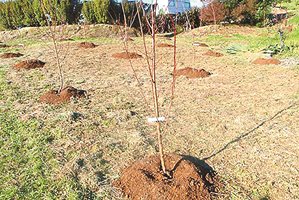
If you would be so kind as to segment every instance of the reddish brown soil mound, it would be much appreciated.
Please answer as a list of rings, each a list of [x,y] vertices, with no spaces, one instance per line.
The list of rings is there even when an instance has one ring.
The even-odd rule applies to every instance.
[[[142,56],[136,53],[124,52],[120,52],[122,53],[116,53],[112,55],[112,57],[120,59],[134,59],[141,58]]]
[[[278,59],[270,58],[266,59],[268,58],[259,58],[254,61],[253,62],[254,64],[267,65],[274,64],[272,65],[277,65],[281,63]]]
[[[211,75],[211,73],[206,71],[203,69],[196,69],[188,67],[186,68],[180,69],[175,72],[175,76],[184,76],[188,78],[202,78],[207,77]]]
[[[206,52],[202,55],[209,56],[217,57],[221,57],[224,55],[222,53],[216,52],[210,50]]]
[[[97,46],[93,43],[89,42],[81,42],[79,45],[79,47],[84,48],[94,48]]]
[[[59,94],[57,90],[52,90],[46,93],[40,97],[40,101],[45,103],[54,104],[58,104],[65,103],[70,101],[71,97],[78,98],[85,97],[86,95],[86,91],[82,90],[77,90],[77,89],[70,86],[66,86]]]
[[[157,47],[175,47],[171,44],[164,43],[161,43],[157,44]]]
[[[23,56],[23,54],[19,53],[5,53],[0,56],[2,58],[11,58]]]
[[[207,44],[199,42],[194,42],[193,45],[196,46],[205,47],[209,47]]]
[[[42,68],[45,64],[46,63],[39,60],[33,59],[30,60],[22,61],[14,65],[14,68],[19,69],[27,69]]]
[[[134,163],[129,167],[124,170],[119,180],[115,181],[113,185],[123,190],[124,195],[134,200],[147,199],[188,200],[205,200],[211,198],[211,192],[215,192],[216,188],[216,184],[215,173],[204,163],[195,158],[188,156],[181,156],[173,154],[165,155],[165,164],[170,173],[171,177],[169,178],[162,174],[160,164],[160,160],[158,156],[152,156]],[[204,167],[203,164],[207,166]]]

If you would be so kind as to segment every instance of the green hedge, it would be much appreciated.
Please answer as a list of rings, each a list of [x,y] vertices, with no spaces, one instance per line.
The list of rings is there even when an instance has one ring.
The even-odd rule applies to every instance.
[[[15,1],[1,2],[0,5],[0,27],[8,29],[15,29],[19,27],[38,26],[42,26],[47,23],[46,19],[45,14],[51,16],[51,20],[59,23],[67,23],[71,24],[75,22],[79,16],[80,12],[81,12],[80,7],[79,1],[67,0],[14,0]]]

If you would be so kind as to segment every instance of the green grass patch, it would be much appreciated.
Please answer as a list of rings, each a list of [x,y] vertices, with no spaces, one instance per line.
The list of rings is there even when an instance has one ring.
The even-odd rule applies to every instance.
[[[288,24],[297,25],[299,25],[299,15],[297,15],[292,17],[288,20]],[[299,13],[299,8],[298,11]]]
[[[272,44],[273,44],[279,43],[279,35],[272,32],[268,33],[270,34],[252,35],[248,35],[234,34],[230,37],[226,37],[221,35],[211,35],[207,36],[206,41],[212,46],[219,46],[226,49],[231,47],[232,46],[237,46],[239,50],[246,51],[260,51],[265,48]]]
[[[17,95],[14,95],[18,92],[11,90],[18,90],[7,83],[5,76],[6,73],[5,68],[1,68],[0,71],[0,153],[0,199],[77,199],[80,194],[77,189],[77,183],[72,179],[67,179],[66,177],[58,178],[54,176],[58,169],[58,162],[55,158],[54,152],[50,149],[50,142],[56,137],[55,132],[49,130],[43,127],[43,124],[37,120],[31,120],[23,121],[19,119],[12,109],[13,105],[12,102],[16,99]]]
[[[280,5],[284,8],[285,8],[290,11],[295,11],[297,10],[298,12],[299,6],[299,0],[292,0],[288,2],[284,2],[280,4],[281,3],[277,4],[280,6]]]
[[[0,170],[1,174],[0,181],[0,199],[42,199],[49,198],[53,199],[62,196],[76,198],[77,194],[73,188],[76,186],[74,182],[64,179],[54,180],[53,173],[57,166],[57,162],[54,158],[53,153],[48,146],[52,136],[46,131],[41,129],[41,124],[35,120],[25,121],[27,122],[20,121],[13,113],[6,113],[2,110],[0,110],[0,133],[1,137],[0,146]]]

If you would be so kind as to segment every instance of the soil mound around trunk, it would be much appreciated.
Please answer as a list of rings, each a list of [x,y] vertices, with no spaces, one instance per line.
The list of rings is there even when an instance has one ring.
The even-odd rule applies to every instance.
[[[207,77],[211,75],[211,73],[206,71],[207,70],[201,69],[196,69],[188,67],[187,68],[183,68],[183,69],[176,70],[175,75],[176,76],[184,76],[188,78],[202,78]]]
[[[217,57],[221,57],[224,55],[221,53],[217,52],[209,50],[209,51],[206,52],[202,55],[208,56]]]
[[[161,43],[157,44],[157,47],[175,47],[171,44],[164,43]]]
[[[22,61],[14,65],[14,68],[19,70],[20,69],[29,69],[42,68],[45,64],[46,63],[39,60],[33,59],[29,60]]]
[[[195,42],[194,41],[193,46],[205,47],[209,47],[207,44],[199,42]]]
[[[40,97],[40,101],[44,103],[53,104],[55,105],[69,102],[71,99],[72,98],[77,98],[86,97],[86,91],[84,90],[79,90],[73,87],[69,86],[68,86],[63,89],[62,89],[60,93],[59,94],[57,90],[51,90]]]
[[[79,47],[84,48],[94,48],[98,45],[93,44],[95,43],[89,42],[81,42],[79,45]]]
[[[124,170],[119,180],[116,181],[112,184],[116,187],[121,189],[124,195],[134,200],[145,199],[156,199],[179,200],[187,199],[190,200],[204,200],[211,199],[212,193],[219,189],[218,188],[215,173],[206,163],[190,156],[182,156],[174,154],[165,155],[165,161],[166,169],[170,171],[171,178],[164,176],[161,171],[159,155],[155,155],[136,162]]]
[[[281,63],[278,59],[270,58],[266,59],[268,58],[259,58],[255,60],[254,59],[253,64],[266,65],[272,65],[270,64],[274,65],[277,65]]]
[[[3,53],[0,57],[3,58],[9,58],[20,57],[24,55],[20,53]]]
[[[123,52],[119,53],[116,53],[112,55],[112,57],[120,59],[133,59],[142,58],[142,56],[136,53],[130,52]]]

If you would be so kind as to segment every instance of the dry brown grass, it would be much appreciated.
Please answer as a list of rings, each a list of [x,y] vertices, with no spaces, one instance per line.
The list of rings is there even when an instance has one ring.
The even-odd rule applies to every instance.
[[[207,50],[198,48],[192,48],[192,44],[180,43],[179,37],[178,56],[178,69],[186,67],[203,68],[214,75],[203,79],[189,79],[182,77],[177,79],[175,98],[172,111],[167,119],[170,126],[164,134],[165,151],[191,155],[204,160],[218,172],[225,184],[225,190],[219,195],[219,199],[258,199],[267,197],[271,199],[299,199],[299,158],[299,124],[298,88],[299,70],[286,68],[279,66],[255,66],[250,62],[259,56],[251,53],[243,53],[239,55],[226,55],[220,58],[205,57],[201,55]],[[75,43],[70,46],[70,53],[65,62],[69,64],[64,66],[66,85],[71,85],[77,88],[84,88],[88,93],[89,99],[75,100],[70,104],[57,107],[39,103],[38,99],[40,95],[52,88],[57,88],[55,61],[45,46],[27,47],[23,52],[34,59],[41,53],[40,59],[48,63],[45,68],[31,71],[15,71],[10,68],[7,79],[13,84],[20,87],[27,95],[14,102],[14,106],[24,120],[34,117],[43,122],[45,127],[61,130],[61,134],[54,138],[51,145],[59,161],[60,170],[54,173],[52,177],[75,176],[82,187],[89,189],[100,196],[107,195],[115,199],[119,198],[119,193],[110,186],[110,181],[118,177],[120,170],[132,162],[147,155],[156,153],[154,127],[146,125],[146,117],[151,115],[147,111],[140,96],[137,84],[130,69],[129,61],[111,58],[112,54],[122,51],[119,45],[111,44],[101,45],[95,49],[82,50],[77,47]],[[162,116],[166,113],[169,98],[172,68],[172,48],[158,48],[158,80]],[[142,59],[132,61],[145,91],[150,91],[150,84],[145,68],[146,62]],[[131,50],[144,55],[140,39],[131,43]],[[13,65],[16,60],[4,60],[0,66]],[[146,97],[150,100],[151,94],[147,93]]]

